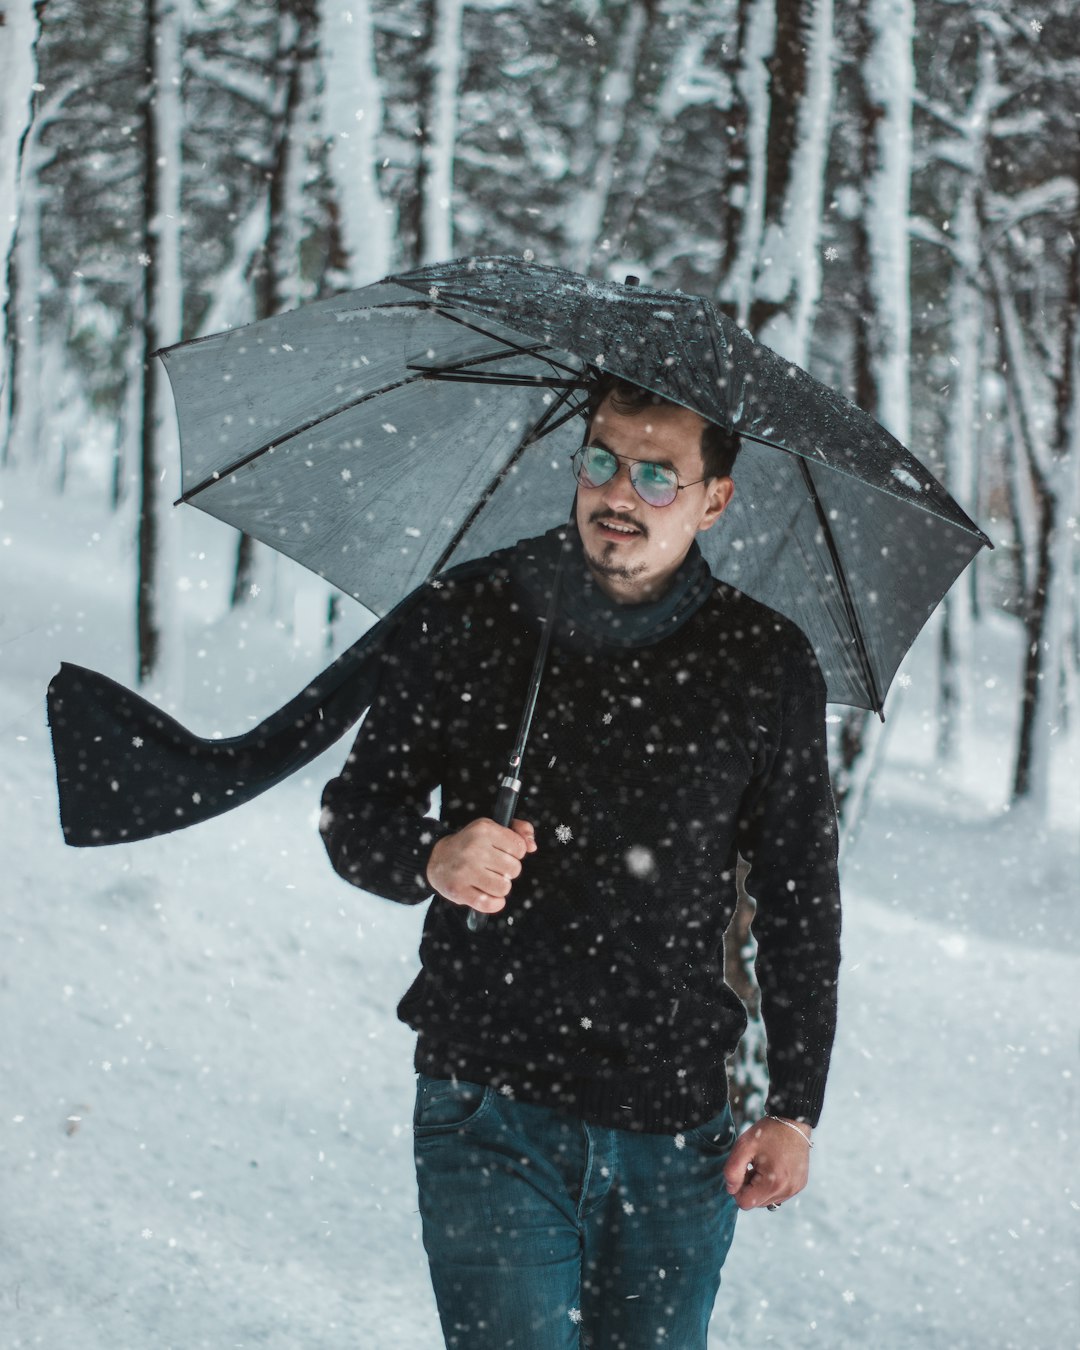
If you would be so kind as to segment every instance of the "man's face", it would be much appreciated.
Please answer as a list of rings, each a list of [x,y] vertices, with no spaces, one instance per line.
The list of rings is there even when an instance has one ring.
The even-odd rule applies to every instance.
[[[722,514],[735,488],[729,476],[698,483],[705,472],[700,449],[705,420],[686,408],[664,405],[633,413],[620,413],[606,399],[594,414],[588,440],[623,458],[614,477],[599,487],[577,486],[576,520],[588,564],[600,588],[619,603],[639,603],[658,598],[666,590],[690,548],[696,533],[710,528]],[[668,507],[652,507],[639,497],[630,481],[628,459],[657,462],[675,470],[684,487]]]

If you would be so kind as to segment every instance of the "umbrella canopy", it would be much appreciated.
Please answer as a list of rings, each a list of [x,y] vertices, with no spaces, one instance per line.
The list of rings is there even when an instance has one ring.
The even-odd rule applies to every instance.
[[[619,375],[741,435],[734,499],[716,528],[698,538],[715,575],[789,617],[805,631],[815,649],[832,701],[878,710],[903,655],[949,586],[987,539],[916,458],[863,411],[748,335],[703,298],[594,280],[514,258],[477,258],[430,266],[251,325],[162,351],[181,426],[182,498],[295,559],[381,615],[435,571],[566,521],[574,495],[569,458],[581,441],[585,388],[598,371]]]

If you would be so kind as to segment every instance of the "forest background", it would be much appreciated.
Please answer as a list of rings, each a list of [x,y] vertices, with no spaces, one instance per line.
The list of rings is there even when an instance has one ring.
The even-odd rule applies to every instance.
[[[1050,740],[1077,702],[1080,632],[1075,602],[1080,477],[1077,313],[1080,306],[1080,40],[1067,2],[988,5],[957,0],[630,0],[622,4],[446,0],[296,2],[4,0],[0,105],[0,464],[60,493],[74,473],[100,494],[102,529],[133,534],[138,678],[178,686],[183,539],[172,508],[179,471],[172,405],[154,349],[373,281],[399,268],[465,254],[514,253],[604,276],[707,294],[760,338],[853,398],[923,458],[994,541],[948,598],[937,623],[940,754],[951,757],[964,733],[974,627],[991,611],[1026,627],[1012,778],[1014,798],[1046,803]],[[246,539],[220,581],[221,605],[290,609],[295,586]],[[844,811],[870,731],[866,717],[847,714],[837,743],[836,789]]]
[[[217,717],[190,635],[216,630],[218,650],[234,653],[258,627],[309,655],[279,691],[288,695],[356,634],[352,605],[254,543],[172,509],[180,474],[171,397],[153,350],[369,282],[414,264],[474,253],[511,253],[614,278],[707,294],[751,331],[874,414],[936,473],[992,539],[934,617],[921,644],[932,695],[920,703],[930,760],[944,776],[987,761],[979,710],[996,679],[1014,706],[995,702],[997,753],[1008,758],[1003,807],[1032,828],[1078,815],[1060,800],[1063,742],[1075,743],[1080,677],[1080,332],[1080,39],[1070,1],[985,5],[956,0],[665,0],[561,4],[512,0],[331,0],[271,5],[237,0],[0,0],[0,505],[60,502],[113,563],[132,639],[118,644],[108,671],[174,709]],[[849,846],[869,809],[891,725],[840,709],[831,719],[834,782]],[[20,633],[4,628],[0,654],[18,659]],[[986,651],[1013,667],[986,679]],[[902,674],[886,714],[906,695]]]

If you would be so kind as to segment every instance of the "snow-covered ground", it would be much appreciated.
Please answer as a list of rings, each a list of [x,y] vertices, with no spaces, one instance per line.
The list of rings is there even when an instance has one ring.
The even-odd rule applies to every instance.
[[[74,484],[61,501],[8,474],[0,479],[0,1347],[148,1350],[245,1347],[389,1350],[440,1345],[419,1232],[411,1164],[411,1035],[393,1016],[411,974],[422,915],[352,891],[330,871],[315,830],[319,789],[345,754],[344,742],[307,771],[232,815],[166,839],[101,851],[70,851],[61,842],[43,708],[44,687],[62,657],[131,681],[130,548],[102,526],[99,490]],[[962,765],[942,773],[932,759],[932,663],[921,643],[904,666],[911,683],[892,694],[886,745],[871,804],[845,865],[845,946],[839,1039],[808,1192],[776,1213],[743,1217],[713,1320],[715,1346],[1065,1350],[1080,1345],[1080,1194],[1077,1038],[1080,938],[1077,922],[1080,770],[1076,728],[1059,744],[1051,822],[1005,811],[1020,656],[1018,628],[1002,620],[981,632],[972,737]],[[328,657],[299,649],[273,621],[202,620],[192,603],[182,719],[203,732],[239,730],[298,690]],[[205,521],[189,564],[191,601],[219,594],[230,532]]]

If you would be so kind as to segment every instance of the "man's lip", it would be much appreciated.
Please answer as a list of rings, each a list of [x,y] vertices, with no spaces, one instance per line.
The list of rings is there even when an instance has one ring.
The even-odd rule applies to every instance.
[[[598,519],[591,523],[603,528],[614,527],[614,532],[627,539],[640,536],[644,533],[636,523],[628,521]]]

